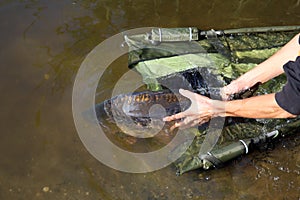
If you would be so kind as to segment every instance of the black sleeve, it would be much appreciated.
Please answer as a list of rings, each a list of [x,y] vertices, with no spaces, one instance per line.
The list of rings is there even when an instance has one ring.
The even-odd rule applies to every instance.
[[[285,110],[290,113],[296,115],[300,115],[300,56],[298,56],[295,62],[291,61],[290,61],[283,66],[284,70],[287,77],[287,82],[286,84],[281,91],[275,94],[275,98],[278,105]],[[300,43],[300,38],[299,41]]]

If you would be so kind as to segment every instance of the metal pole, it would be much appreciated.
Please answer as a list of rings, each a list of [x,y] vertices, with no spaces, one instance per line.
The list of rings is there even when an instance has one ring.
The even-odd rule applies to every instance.
[[[300,25],[297,25],[293,26],[280,26],[264,27],[260,27],[242,28],[234,29],[222,30],[214,31],[219,35],[226,34],[230,34],[247,33],[257,33],[270,32],[274,32],[289,31],[300,30]],[[205,36],[209,31],[201,31],[200,34],[201,36]]]

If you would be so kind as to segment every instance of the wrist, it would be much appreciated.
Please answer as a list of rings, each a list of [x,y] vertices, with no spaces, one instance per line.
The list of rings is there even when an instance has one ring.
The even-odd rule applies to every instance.
[[[244,100],[225,101],[216,100],[212,100],[215,101],[211,104],[213,104],[213,113],[212,117],[229,117],[238,116],[238,114],[243,107],[245,102],[244,101]]]
[[[212,114],[211,113],[212,117],[224,117],[226,116],[226,112],[225,107],[226,103],[225,101],[215,100],[211,100]]]

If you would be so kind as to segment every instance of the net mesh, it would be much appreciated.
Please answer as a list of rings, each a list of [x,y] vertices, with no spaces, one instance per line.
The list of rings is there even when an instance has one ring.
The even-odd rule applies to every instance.
[[[273,54],[299,32],[299,29],[286,31],[254,32],[227,34],[223,32],[209,31],[204,36],[192,29],[188,28],[181,28],[177,29],[164,29],[161,36],[158,29],[152,31],[153,37],[148,34],[135,35],[125,38],[130,48],[129,61],[129,67],[139,72],[150,90],[157,91],[166,88],[176,90],[180,88],[184,88],[187,80],[188,84],[195,92],[201,93],[201,89],[205,85],[209,87],[222,87],[238,77],[269,57]],[[298,124],[299,118],[291,119],[259,119],[227,118],[224,128],[215,148],[219,148],[237,140],[255,137],[265,132],[275,130],[287,124],[292,124],[292,130],[299,130]],[[175,162],[180,174],[195,168],[199,165],[198,153],[206,134],[207,129],[203,128],[193,128],[186,130],[195,133],[195,139],[184,154]],[[286,77],[281,75],[261,85],[254,95],[260,95],[280,91],[286,81]],[[178,151],[187,144],[184,143],[173,150]],[[188,40],[189,36],[193,39]],[[196,37],[196,32],[199,37]]]

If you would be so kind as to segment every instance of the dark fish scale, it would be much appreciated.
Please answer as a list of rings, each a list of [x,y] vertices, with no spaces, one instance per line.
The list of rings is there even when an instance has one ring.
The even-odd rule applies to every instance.
[[[169,91],[163,91],[155,92],[145,91],[143,92],[127,94],[123,94],[116,96],[111,99],[104,101],[102,104],[107,115],[111,118],[116,117],[115,115],[119,115],[120,117],[123,115],[129,117],[133,117],[137,122],[139,118],[150,118],[149,113],[150,108],[155,105],[158,104],[162,106],[165,109],[166,115],[171,115],[182,111],[187,109],[190,105],[190,100],[187,98],[179,94],[175,94]],[[158,118],[164,117],[163,115]]]

